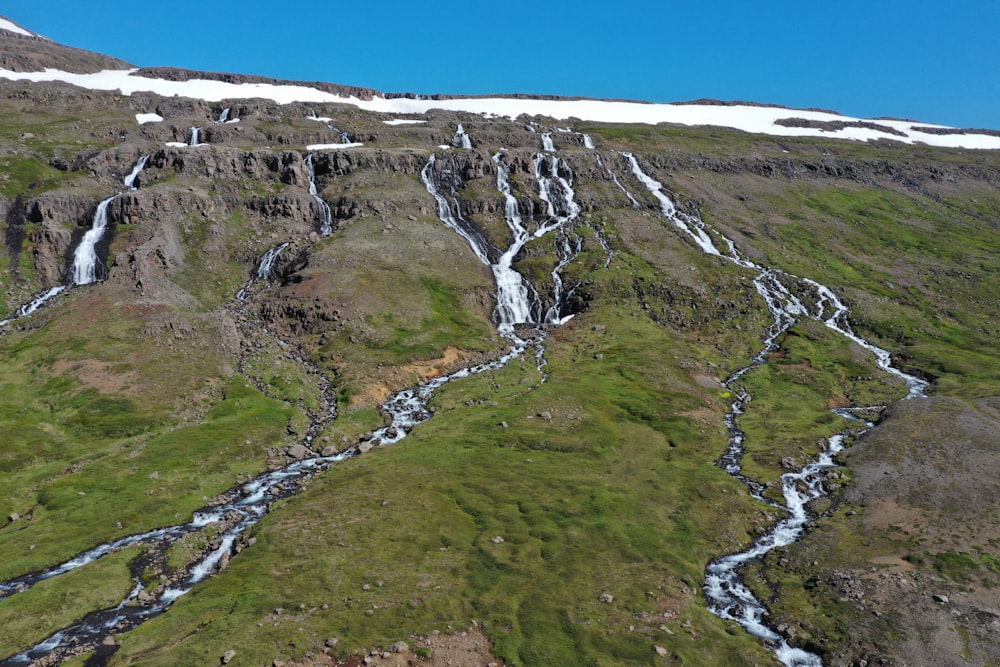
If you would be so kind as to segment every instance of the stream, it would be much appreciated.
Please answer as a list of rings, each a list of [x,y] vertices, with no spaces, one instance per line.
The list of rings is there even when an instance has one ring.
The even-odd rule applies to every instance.
[[[848,320],[849,309],[831,289],[819,283],[759,265],[741,256],[732,241],[713,230],[697,217],[681,212],[662,189],[662,185],[644,172],[633,154],[623,153],[634,175],[659,202],[663,216],[685,234],[706,254],[719,256],[756,273],[754,285],[775,321],[764,331],[763,347],[747,365],[737,370],[721,384],[736,397],[724,419],[729,436],[729,446],[718,462],[726,471],[744,483],[753,498],[785,511],[786,515],[744,551],[716,558],[707,565],[704,590],[710,610],[721,618],[734,621],[763,641],[783,665],[790,667],[822,667],[820,656],[789,645],[786,639],[766,624],[767,609],[745,584],[742,574],[747,564],[758,560],[771,550],[792,544],[804,534],[805,526],[815,518],[807,509],[808,503],[826,495],[824,470],[837,465],[833,459],[849,437],[854,437],[874,425],[857,415],[879,411],[882,406],[858,406],[834,410],[850,427],[828,438],[826,447],[816,459],[798,470],[780,476],[784,504],[763,496],[764,485],[746,476],[742,470],[745,436],[737,423],[752,396],[737,383],[745,374],[767,363],[767,356],[778,349],[778,340],[795,324],[805,318],[815,319],[873,354],[882,370],[903,380],[908,391],[904,400],[924,396],[930,384],[893,366],[890,352],[872,344],[854,332]],[[725,253],[714,243],[713,234],[725,242]],[[810,294],[814,300],[804,303],[798,294]]]
[[[550,133],[543,133],[543,151],[532,156],[533,173],[545,214],[526,220],[511,186],[510,171],[502,150],[491,157],[496,170],[496,190],[504,199],[504,219],[510,233],[507,247],[496,247],[462,215],[458,192],[462,185],[457,165],[432,153],[419,177],[435,203],[439,220],[465,240],[476,257],[492,271],[496,285],[493,319],[501,336],[510,342],[509,349],[495,360],[456,371],[394,394],[380,407],[388,423],[346,450],[331,456],[309,455],[225,491],[186,522],[125,537],[95,547],[47,569],[0,582],[0,599],[21,593],[41,582],[61,575],[138,544],[146,551],[132,563],[133,588],[118,605],[89,614],[26,651],[0,661],[0,667],[37,663],[50,664],[96,649],[107,636],[125,632],[166,611],[175,601],[225,566],[228,560],[248,544],[245,533],[268,513],[276,501],[297,494],[306,480],[351,457],[400,441],[433,414],[427,406],[439,388],[452,381],[501,368],[534,347],[537,366],[544,382],[545,325],[560,325],[572,317],[566,303],[576,287],[564,285],[563,271],[582,252],[582,241],[573,229],[582,222],[573,187],[573,171],[556,155]],[[845,430],[829,438],[824,449],[812,463],[780,477],[784,503],[764,496],[764,485],[746,476],[742,470],[745,436],[738,423],[751,397],[740,384],[741,377],[765,364],[791,326],[805,319],[814,319],[873,354],[880,369],[904,381],[910,398],[924,396],[930,384],[893,366],[890,353],[858,336],[849,325],[849,309],[829,287],[758,264],[742,256],[731,241],[696,216],[681,211],[657,181],[647,174],[632,153],[621,153],[631,175],[657,200],[660,214],[703,253],[726,260],[754,274],[753,283],[774,321],[763,332],[762,349],[721,384],[735,397],[724,419],[730,442],[717,464],[744,483],[752,496],[786,515],[744,551],[715,558],[706,567],[704,591],[709,609],[719,617],[736,622],[759,639],[788,667],[821,667],[821,657],[792,646],[765,622],[767,607],[750,592],[742,577],[747,564],[800,538],[813,517],[807,509],[809,502],[825,495],[824,474],[848,438],[873,425],[864,418],[878,409],[861,406],[835,410],[845,421]],[[210,529],[217,531],[209,547],[168,582],[147,590],[141,584],[142,571],[151,563],[164,559],[168,549],[184,538]],[[551,272],[552,293],[544,295],[512,266],[527,244],[550,235],[557,260]],[[101,278],[95,249],[107,224],[107,207],[121,192],[99,203],[93,224],[74,256],[72,285],[83,285]],[[311,375],[317,375],[329,408],[309,414],[311,426],[301,442],[310,452],[313,438],[337,416],[327,392],[332,383],[321,370],[296,352],[289,355]],[[256,283],[272,281],[274,264],[289,242],[268,249],[231,306],[240,309]],[[317,190],[312,153],[305,158],[309,174],[309,192],[319,206],[321,235],[333,233],[332,211]],[[1,325],[32,313],[64,289],[63,285],[36,296]],[[597,152],[592,154],[636,209],[642,206]],[[471,148],[471,139],[460,124],[453,140],[462,147]],[[601,232],[595,228],[601,246],[607,253],[606,270],[615,254]],[[124,181],[129,190],[147,160],[143,157]],[[527,340],[518,335],[518,327],[533,329]],[[594,149],[591,137],[582,134],[585,148]]]

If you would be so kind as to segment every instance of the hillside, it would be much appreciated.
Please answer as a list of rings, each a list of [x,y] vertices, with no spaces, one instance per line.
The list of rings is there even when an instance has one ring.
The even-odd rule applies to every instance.
[[[400,97],[364,89],[157,68],[135,72],[122,62],[0,28],[0,88],[0,201],[7,252],[0,255],[0,388],[0,664],[176,665],[458,664],[559,665],[962,665],[1000,662],[999,488],[1000,156],[994,134],[750,105],[691,104],[669,124],[640,113],[676,113],[670,105],[614,106],[619,123],[580,117],[610,101]],[[736,567],[723,587],[748,593],[739,604],[706,586],[725,557],[787,533],[790,542]],[[45,67],[88,77],[48,76]],[[839,465],[813,465],[831,452]],[[125,90],[123,75],[146,82]]]

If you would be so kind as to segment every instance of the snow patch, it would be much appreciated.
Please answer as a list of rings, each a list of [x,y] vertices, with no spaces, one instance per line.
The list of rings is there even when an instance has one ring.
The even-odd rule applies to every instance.
[[[10,21],[4,18],[0,17],[0,29],[19,34],[33,37],[38,35],[24,29]]]
[[[426,120],[408,119],[393,119],[389,120],[384,120],[383,123],[387,125],[393,126],[415,124],[419,124],[426,123]]]
[[[349,143],[314,144],[306,146],[308,151],[329,150],[345,149],[347,148],[360,147],[364,145],[363,143],[355,142]]]
[[[165,119],[158,114],[154,113],[136,113],[135,117],[138,124],[143,124],[150,123],[161,122]]]
[[[787,127],[775,123],[792,119],[847,123],[864,120],[827,112],[741,105],[652,104],[632,102],[592,100],[551,100],[500,98],[423,99],[374,97],[368,100],[338,95],[307,86],[254,83],[237,84],[199,79],[171,81],[132,75],[138,70],[109,70],[88,74],[77,74],[51,69],[40,72],[26,73],[0,69],[0,79],[37,81],[61,81],[92,90],[118,90],[126,96],[138,91],[151,92],[168,97],[176,95],[213,102],[229,99],[262,98],[281,104],[294,102],[348,104],[364,110],[395,115],[423,114],[432,109],[482,114],[486,117],[546,116],[563,121],[573,118],[596,122],[650,124],[669,123],[691,126],[705,125],[727,127],[747,132],[778,136],[808,136],[866,141],[886,139],[903,143],[950,147],[1000,150],[1000,137],[976,134],[926,134],[912,129],[913,122],[881,119],[875,123],[900,133],[896,134],[866,127],[845,127],[835,130],[806,127]],[[329,122],[312,116],[312,120]]]

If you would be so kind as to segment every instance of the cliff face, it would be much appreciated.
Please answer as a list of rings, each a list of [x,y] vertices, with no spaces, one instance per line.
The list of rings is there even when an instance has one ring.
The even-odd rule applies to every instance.
[[[770,626],[831,664],[952,664],[996,661],[997,586],[995,474],[996,416],[1000,192],[1000,158],[993,153],[812,139],[777,139],[718,129],[581,124],[560,131],[546,118],[503,120],[432,110],[419,125],[387,125],[382,116],[342,106],[194,100],[85,92],[60,84],[0,83],[0,209],[6,222],[0,273],[6,319],[33,296],[68,282],[77,251],[107,197],[107,233],[94,247],[107,279],[70,289],[0,330],[1,430],[11,438],[0,458],[0,582],[51,566],[99,543],[176,522],[260,471],[320,452],[366,451],[314,480],[243,537],[216,577],[141,632],[118,637],[113,662],[205,663],[231,650],[263,664],[325,653],[337,656],[476,620],[502,660],[519,664],[741,664],[775,659],[756,639],[707,612],[701,589],[708,561],[743,548],[780,516],[719,467],[734,390],[719,383],[759,353],[772,319],[750,264],[828,285],[847,303],[856,333],[890,351],[895,364],[933,382],[932,395],[894,407],[823,483],[834,493],[808,507],[819,518],[801,541],[748,566],[745,579],[770,608]],[[738,421],[747,438],[744,472],[777,499],[781,473],[804,465],[842,422],[829,409],[864,404],[872,420],[906,393],[860,346],[830,332],[809,305],[758,367],[738,381],[754,397]],[[55,596],[88,589],[68,617],[117,603],[136,572],[154,597],[219,538],[198,533],[160,552],[124,551],[47,589],[34,587],[0,606],[0,655],[14,655],[69,623],[37,614]],[[511,344],[497,333],[497,271],[474,254],[473,242],[495,266],[520,233],[526,238],[508,264],[523,277],[534,315],[515,330],[544,351],[443,388],[429,407],[434,416],[397,447],[370,451],[391,393],[499,355]],[[729,238],[742,264],[703,251],[677,220],[702,223],[721,250]],[[61,66],[61,49],[26,38],[22,67]],[[673,218],[632,166],[629,154],[677,205]],[[808,305],[809,283],[800,280],[788,294]],[[124,181],[143,156],[149,156],[129,188]],[[360,147],[307,149],[348,140]],[[555,150],[543,151],[542,132],[551,132]],[[460,122],[473,148],[455,139]],[[136,113],[164,119],[139,125]]]

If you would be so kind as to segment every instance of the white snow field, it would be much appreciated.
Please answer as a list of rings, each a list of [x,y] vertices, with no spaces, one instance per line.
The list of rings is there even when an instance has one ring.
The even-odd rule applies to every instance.
[[[375,98],[368,100],[338,95],[307,86],[257,83],[236,84],[202,79],[171,81],[133,75],[137,70],[108,70],[87,74],[76,74],[52,69],[29,73],[0,69],[0,78],[12,80],[61,81],[92,90],[119,91],[126,96],[141,91],[167,96],[181,96],[215,102],[227,99],[261,98],[284,104],[294,102],[347,104],[366,110],[394,115],[419,115],[433,109],[440,109],[514,118],[523,115],[539,115],[561,120],[575,119],[595,122],[652,124],[669,123],[691,126],[705,125],[727,127],[748,132],[779,136],[808,136],[847,139],[859,141],[887,139],[904,143],[979,149],[1000,149],[1000,136],[973,133],[955,134],[927,134],[913,128],[939,129],[943,126],[901,120],[859,119],[829,112],[746,105],[657,104],[636,102],[589,100],[546,100],[493,97],[450,99]],[[811,127],[786,127],[775,122],[792,118],[810,121],[850,123],[866,122],[894,130],[889,132],[875,128],[851,127],[829,130]]]

